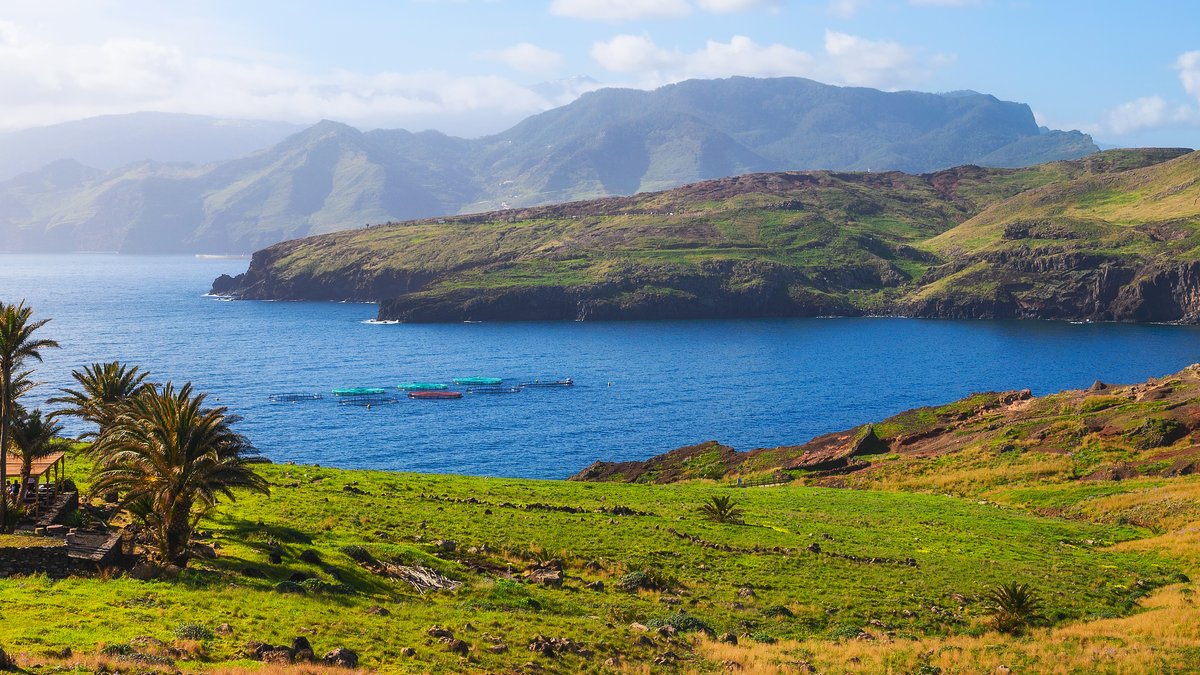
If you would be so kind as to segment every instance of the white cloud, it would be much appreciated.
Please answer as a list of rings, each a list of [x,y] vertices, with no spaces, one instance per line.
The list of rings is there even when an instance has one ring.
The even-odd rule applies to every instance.
[[[1200,100],[1200,51],[1191,51],[1181,54],[1178,58],[1174,67],[1179,71],[1180,80],[1186,92]]]
[[[523,42],[504,49],[486,53],[486,55],[507,65],[512,68],[526,73],[543,74],[553,73],[561,66],[563,59],[561,55],[556,52],[542,48],[528,42]]]
[[[337,70],[314,74],[288,67],[204,55],[167,43],[144,40],[112,39],[88,45],[38,34],[19,24],[0,22],[0,131],[36,126],[91,116],[147,110],[307,122],[327,117],[366,127],[378,126],[439,129],[467,134],[499,131],[502,126],[560,103],[503,77],[454,75],[441,72],[389,72],[367,73]],[[530,45],[518,45],[504,53],[514,67],[556,62],[557,55]]]
[[[831,0],[828,6],[828,12],[838,17],[848,19],[854,17],[862,7],[866,4],[867,0]]]
[[[640,86],[651,87],[688,78],[726,77],[735,75],[765,77],[802,76],[839,84],[894,88],[922,80],[935,68],[950,62],[952,58],[938,55],[925,59],[917,50],[892,42],[871,40],[835,31],[826,31],[824,53],[816,55],[781,44],[761,45],[744,36],[733,36],[729,42],[707,41],[703,49],[691,52],[660,48],[648,35],[618,35],[607,41],[595,43],[590,51],[593,59],[606,70],[642,76]]]
[[[610,21],[621,21],[649,19],[676,18],[686,16],[693,10],[686,0],[552,0],[550,8],[552,14],[576,19]]]
[[[1164,99],[1158,96],[1151,96],[1141,98],[1121,104],[1109,112],[1103,126],[1104,130],[1117,135],[1122,135],[1135,130],[1162,125],[1168,118],[1168,104]]]
[[[745,11],[762,7],[777,6],[782,4],[781,0],[696,0],[698,6],[703,10],[714,13],[731,13]]]

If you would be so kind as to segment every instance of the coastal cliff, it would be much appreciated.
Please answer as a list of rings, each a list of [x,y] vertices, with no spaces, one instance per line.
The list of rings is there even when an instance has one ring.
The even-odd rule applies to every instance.
[[[1040,483],[1052,479],[1097,481],[1120,480],[1138,477],[1169,477],[1200,473],[1200,363],[1172,375],[1126,386],[1095,382],[1091,387],[1034,398],[1028,390],[979,393],[946,405],[909,410],[873,424],[827,434],[798,445],[739,451],[714,441],[680,448],[644,461],[612,462],[598,461],[571,477],[570,481],[664,483],[701,479],[729,481],[737,477],[785,482],[796,479],[820,485],[840,487],[876,487],[901,475],[911,488],[937,483],[938,467],[951,467],[974,480],[994,480],[997,485],[1028,480]],[[980,489],[980,485],[963,480],[960,489]]]
[[[756,174],[699,183],[669,191],[484,214],[398,223],[284,242],[255,253],[246,274],[216,279],[211,292],[241,299],[378,301],[380,319],[412,322],[534,320],[596,320],[890,315],[937,318],[1029,318],[1095,321],[1199,322],[1200,314],[1200,153],[1168,149],[1110,151],[1081,160],[1017,169],[957,168],[932,174],[808,172]]]

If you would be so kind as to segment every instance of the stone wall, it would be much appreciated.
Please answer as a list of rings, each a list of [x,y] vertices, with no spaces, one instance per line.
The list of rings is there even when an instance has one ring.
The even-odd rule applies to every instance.
[[[68,554],[68,548],[62,540],[46,537],[47,543],[43,546],[0,547],[0,577],[43,573],[52,578],[64,578],[74,575],[90,574],[96,572],[96,563],[71,558]]]

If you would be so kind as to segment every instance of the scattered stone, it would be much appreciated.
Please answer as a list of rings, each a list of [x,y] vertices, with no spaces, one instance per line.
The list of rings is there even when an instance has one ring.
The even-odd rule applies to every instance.
[[[722,662],[722,667],[727,671],[731,672],[735,672],[743,670],[744,666],[740,663],[736,661],[732,660],[726,660]]]
[[[161,569],[154,565],[146,563],[138,563],[128,572],[128,576],[133,579],[143,581],[154,579],[158,577],[161,573]]]
[[[282,563],[282,556],[279,552],[275,551],[271,551],[268,555],[268,561],[270,564],[277,565]]]
[[[994,670],[995,675],[1010,675],[1012,671],[1010,668],[1005,665],[1000,665]]]
[[[457,547],[456,542],[452,540],[439,539],[434,541],[433,545],[437,548],[439,552],[446,553],[451,553],[455,551]]]
[[[307,563],[319,565],[322,561],[320,554],[316,550],[310,549],[305,549],[299,556],[300,560]]]
[[[662,596],[658,599],[660,603],[670,606],[673,606],[682,604],[682,599],[678,597],[674,596]]]
[[[477,630],[477,628],[472,624],[468,622],[468,623],[464,624],[463,629],[465,631],[472,632]]]
[[[813,541],[807,548],[808,551],[814,553],[821,553],[821,548],[819,544]]]
[[[338,647],[325,654],[322,658],[322,662],[327,665],[338,666],[348,668],[357,668],[359,658],[357,653],[350,649],[343,647]]]
[[[601,564],[594,560],[592,560],[585,563],[584,568],[587,570],[595,572],[596,571],[601,571],[603,568]]]
[[[316,660],[315,654],[313,649],[307,638],[299,636],[292,640],[291,651],[292,657],[294,661],[312,662]]]
[[[311,579],[317,578],[313,575],[302,571],[296,571],[289,576],[288,580],[298,584]]]
[[[755,591],[751,588],[747,586],[743,586],[738,589],[737,592],[738,597],[743,598],[749,598],[756,597]]]
[[[738,644],[738,640],[737,636],[733,633],[727,632],[728,633],[723,633],[718,636],[717,640],[722,643],[736,645]]]
[[[367,615],[368,614],[380,616],[390,616],[391,612],[387,609],[379,605],[374,605],[366,610]]]
[[[401,654],[406,657],[411,657],[415,656],[416,652],[412,647],[405,647],[400,650]]]
[[[592,582],[585,584],[585,588],[590,590],[599,592],[603,592],[605,587],[603,581],[597,580]]]
[[[503,643],[499,643],[493,645],[489,647],[489,651],[496,654],[507,653],[508,649],[507,645]]]
[[[358,495],[364,495],[367,493],[353,485],[349,485],[343,486],[343,491],[351,494]]]
[[[529,649],[544,656],[553,658],[565,653],[574,653],[582,655],[591,654],[577,643],[569,638],[561,637],[549,638],[537,634],[528,646]]]
[[[234,631],[232,627],[229,623],[221,623],[215,630],[216,633],[222,635],[231,635]]]
[[[426,631],[428,636],[440,639],[445,638],[453,638],[454,636],[452,631],[441,627],[435,624]]]
[[[290,651],[284,648],[277,648],[265,651],[260,656],[261,662],[272,664],[292,664],[292,655]]]
[[[249,566],[242,569],[241,572],[242,576],[249,578],[261,579],[267,576],[265,572],[259,568],[251,566]]]
[[[643,624],[638,622],[634,622],[629,625],[629,629],[640,632],[649,632],[649,627]]]
[[[166,642],[151,636],[139,636],[129,640],[129,645],[136,650],[141,651],[155,649],[161,649],[166,647]]]
[[[193,554],[197,557],[203,559],[214,559],[218,556],[216,550],[213,546],[205,544],[193,544],[191,548]]]
[[[454,638],[447,638],[442,640],[449,651],[464,657],[468,654],[470,647],[468,643],[460,639]]]
[[[532,583],[554,588],[559,588],[563,585],[564,576],[562,570],[543,568],[540,568],[532,570],[526,571],[523,576]]]
[[[648,636],[643,634],[638,636],[634,643],[635,646],[651,647],[655,644],[653,640]]]
[[[667,624],[659,627],[656,632],[661,637],[667,638],[672,637],[676,635],[677,631],[674,626]]]

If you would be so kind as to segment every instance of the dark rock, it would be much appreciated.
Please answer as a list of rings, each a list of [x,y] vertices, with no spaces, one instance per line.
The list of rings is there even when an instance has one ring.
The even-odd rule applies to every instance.
[[[296,571],[289,576],[288,580],[297,583],[301,583],[310,579],[316,579],[314,575],[301,571]]]
[[[498,654],[505,653],[508,651],[507,645],[503,643],[498,643],[493,645],[488,648],[490,652]]]
[[[282,563],[282,555],[278,552],[272,551],[268,553],[268,561],[270,564],[277,565]]]
[[[222,623],[215,629],[215,633],[222,635],[232,635],[234,631],[232,627],[229,623]]]
[[[299,636],[293,639],[291,646],[291,651],[293,660],[299,662],[312,662],[316,660],[315,654],[309,641],[304,636]]]
[[[453,638],[454,636],[452,631],[441,627],[437,625],[433,625],[425,632],[431,637],[440,639],[445,638]]]
[[[756,597],[756,593],[750,586],[744,586],[737,589],[737,596],[741,598],[747,598]]]
[[[263,663],[277,664],[281,665],[286,664],[290,664],[294,661],[291,651],[285,648],[275,648],[264,651],[260,654],[260,658]]]
[[[316,550],[310,549],[306,549],[299,555],[299,559],[304,562],[317,565],[321,564],[322,560],[320,554]]]
[[[456,542],[452,540],[442,540],[440,539],[433,542],[433,545],[437,548],[439,552],[446,553],[453,553],[457,547]]]
[[[452,638],[446,638],[443,641],[446,646],[448,651],[466,657],[469,651],[470,647],[468,643],[460,639]]]
[[[327,665],[349,668],[356,668],[358,665],[359,658],[356,652],[345,647],[338,647],[322,655],[322,662]]]
[[[1105,390],[1108,389],[1108,385],[1097,379],[1093,383],[1089,388],[1088,391],[1092,391],[1092,392]]]
[[[259,579],[266,578],[266,573],[257,567],[249,566],[241,569],[241,575],[250,578],[255,578]]]
[[[213,546],[204,544],[194,544],[190,547],[192,552],[197,558],[206,559],[214,559],[218,556],[216,550]]]
[[[599,592],[603,592],[605,588],[604,582],[600,580],[597,580],[592,582],[585,584],[585,588],[594,591]]]
[[[401,654],[406,657],[410,657],[415,656],[416,652],[412,647],[405,647],[400,650]]]
[[[810,552],[815,553],[821,553],[822,550],[820,544],[814,542],[805,548]]]
[[[717,639],[720,642],[734,645],[738,644],[738,640],[737,636],[733,633],[726,632],[719,635]]]
[[[372,615],[383,616],[385,617],[390,615],[391,613],[389,610],[379,605],[374,605],[366,610],[366,613]]]

